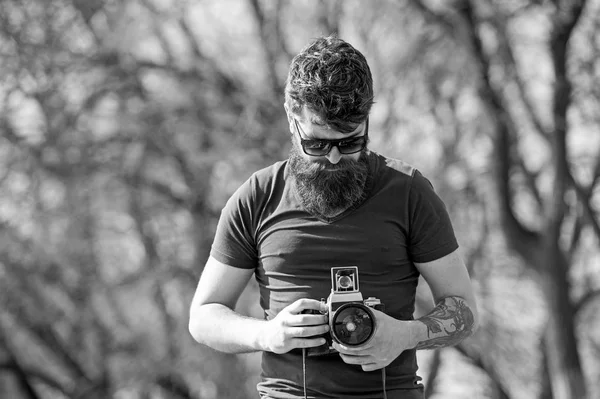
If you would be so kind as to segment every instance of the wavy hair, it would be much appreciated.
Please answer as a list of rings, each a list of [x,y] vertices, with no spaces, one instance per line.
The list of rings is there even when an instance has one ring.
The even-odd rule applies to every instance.
[[[363,54],[348,43],[334,36],[319,37],[304,48],[293,59],[290,66],[285,89],[285,101],[288,107],[297,116],[305,106],[318,117],[313,123],[327,126],[335,130],[345,133],[351,132],[368,117],[373,101],[373,84],[371,71]]]

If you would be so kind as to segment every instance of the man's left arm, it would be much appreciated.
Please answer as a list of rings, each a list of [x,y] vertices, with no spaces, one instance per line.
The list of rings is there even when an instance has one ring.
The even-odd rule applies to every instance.
[[[377,318],[377,324],[373,338],[363,346],[352,347],[333,342],[334,348],[339,351],[342,358],[348,364],[360,365],[364,371],[373,371],[388,365],[406,349],[433,349],[457,344],[474,333],[478,323],[478,315],[474,296],[468,272],[458,252],[454,252],[435,261],[415,264],[429,285],[437,304],[433,310],[426,315],[416,320],[397,320],[382,312],[373,310]]]
[[[478,325],[478,312],[471,282],[465,265],[457,250],[450,254],[431,262],[415,264],[429,286],[433,295],[436,306],[429,313],[412,323],[412,341],[417,349],[432,349],[455,345],[474,333]]]

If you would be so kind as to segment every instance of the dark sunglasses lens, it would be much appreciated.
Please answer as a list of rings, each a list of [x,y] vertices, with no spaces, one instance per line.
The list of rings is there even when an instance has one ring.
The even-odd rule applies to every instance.
[[[366,140],[365,141],[364,137],[360,137],[350,142],[345,143],[338,145],[338,148],[341,154],[350,154],[355,153],[360,151],[364,148]]]
[[[308,155],[319,156],[325,155],[330,152],[331,146],[329,143],[315,140],[315,141],[304,142],[302,145],[304,150]]]

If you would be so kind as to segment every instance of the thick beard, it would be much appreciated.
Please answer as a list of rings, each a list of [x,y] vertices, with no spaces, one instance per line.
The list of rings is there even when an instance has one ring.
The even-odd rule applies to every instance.
[[[343,158],[336,164],[332,164],[326,159],[307,160],[300,152],[295,142],[290,153],[289,161],[290,171],[294,179],[297,192],[302,204],[306,211],[314,215],[330,218],[335,216],[356,204],[362,199],[364,192],[369,170],[366,150],[361,153],[358,161]]]

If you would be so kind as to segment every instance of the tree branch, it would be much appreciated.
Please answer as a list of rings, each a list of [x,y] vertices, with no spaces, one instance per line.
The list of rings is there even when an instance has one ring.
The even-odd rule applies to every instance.
[[[490,62],[486,54],[482,40],[478,32],[478,23],[471,1],[465,1],[461,10],[464,19],[467,23],[473,54],[479,66],[482,83],[480,90],[482,99],[487,105],[495,119],[497,132],[496,142],[497,156],[497,176],[501,217],[501,222],[505,227],[505,236],[512,246],[521,256],[527,260],[529,265],[538,265],[535,252],[531,250],[539,247],[540,235],[526,228],[517,218],[513,209],[510,182],[510,176],[513,163],[512,158],[512,144],[510,116],[502,104],[503,102],[500,96],[493,87],[490,74]]]
[[[549,140],[549,128],[544,126],[540,118],[537,113],[529,95],[528,95],[525,83],[518,69],[512,46],[510,44],[506,26],[506,21],[502,15],[487,19],[493,25],[499,34],[504,40],[498,41],[504,56],[503,58],[506,63],[506,68],[509,75],[516,84],[519,94],[519,98],[524,107],[529,120],[531,121],[536,131],[545,138]]]
[[[566,139],[568,132],[568,124],[567,113],[571,103],[572,84],[568,76],[567,65],[568,53],[568,43],[574,28],[580,17],[585,1],[571,1],[568,5],[558,4],[558,8],[553,21],[553,27],[551,32],[550,47],[555,76],[552,111],[554,120],[552,148],[554,156],[554,183],[549,222],[549,230],[553,242],[559,242],[561,226],[567,209],[564,197],[569,181],[570,171],[567,156],[567,148]]]
[[[427,378],[427,382],[425,386],[424,395],[425,398],[430,398],[435,394],[436,390],[437,381],[442,362],[441,361],[441,351],[444,349],[435,349],[433,355],[430,365],[430,370],[429,374]]]
[[[318,20],[320,25],[324,29],[324,33],[328,35],[331,34],[339,34],[339,21],[341,17],[343,6],[343,2],[336,0],[320,0],[318,5],[319,11]]]
[[[156,384],[168,392],[175,395],[179,398],[184,399],[193,399],[195,398],[187,384],[180,376],[173,374],[168,375],[158,376],[156,380]]]
[[[574,306],[574,309],[577,315],[581,313],[583,309],[584,309],[590,304],[597,299],[600,299],[600,289],[594,289],[596,290],[591,290],[589,291],[580,298]]]
[[[271,40],[272,32],[268,30],[270,22],[268,22],[263,10],[258,0],[248,0],[250,6],[256,21],[259,32],[261,45],[265,58],[266,65],[269,81],[270,79],[271,92],[275,99],[283,93],[283,89],[279,79],[279,75],[277,72],[277,57],[274,53],[272,44],[273,40]]]
[[[440,26],[449,34],[455,37],[456,27],[456,21],[447,14],[433,9],[427,4],[422,0],[414,0],[408,2],[409,5],[417,9],[426,20],[433,23],[438,26]]]
[[[64,394],[65,397],[71,397],[72,393],[65,388],[61,383],[57,381],[54,377],[47,373],[37,370],[23,367],[22,370],[28,378],[34,380],[43,384]],[[9,361],[0,365],[0,370],[13,371],[14,373],[14,364]]]
[[[158,252],[157,243],[158,239],[156,233],[145,228],[147,219],[142,206],[142,193],[137,182],[137,178],[141,173],[141,169],[144,165],[144,155],[142,155],[136,169],[132,173],[131,180],[129,206],[130,213],[135,223],[136,229],[145,250],[148,269],[156,278],[152,282],[156,306],[160,309],[160,314],[162,318],[162,325],[168,345],[169,361],[174,361],[177,357],[178,348],[176,339],[174,339],[174,333],[177,322],[172,318],[167,305],[163,284],[163,279],[160,278],[161,260]]]
[[[80,364],[77,358],[68,350],[68,346],[52,327],[44,323],[43,318],[35,318],[28,315],[24,310],[24,304],[20,301],[13,301],[10,307],[6,307],[4,310],[21,330],[26,331],[50,353],[54,355],[67,370],[78,379],[82,379],[89,384],[92,380]],[[21,285],[19,288],[30,297],[35,297],[39,295],[38,291],[30,287],[30,280],[18,273],[10,273]],[[28,270],[20,264],[15,267],[5,268],[10,272],[14,270]],[[3,257],[2,262],[9,265],[15,262]],[[36,303],[43,305],[44,301],[41,297],[36,299]]]
[[[285,55],[286,60],[290,60],[293,56],[290,51],[286,43],[284,33],[281,28],[282,26],[282,13],[284,2],[280,1],[276,1],[276,13],[274,19],[273,33],[278,45],[279,52]]]
[[[41,399],[30,381],[30,377],[22,367],[16,357],[6,338],[5,329],[0,321],[0,346],[6,349],[8,356],[7,369],[11,370],[14,374],[24,395],[29,399]]]
[[[483,370],[490,378],[496,385],[499,395],[499,399],[510,399],[511,397],[510,393],[503,380],[494,367],[486,361],[484,359],[482,356],[469,349],[464,343],[461,343],[456,346],[452,347],[472,362],[476,366]]]
[[[586,220],[590,225],[595,233],[597,238],[600,239],[600,226],[596,210],[592,207],[590,203],[591,195],[593,191],[595,184],[592,184],[588,190],[586,190],[579,185],[575,180],[572,174],[567,170],[567,175],[568,183],[574,188],[578,198],[583,207],[584,215],[586,216]]]

